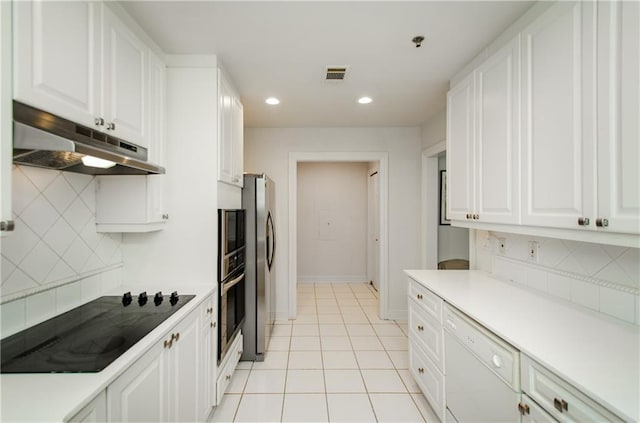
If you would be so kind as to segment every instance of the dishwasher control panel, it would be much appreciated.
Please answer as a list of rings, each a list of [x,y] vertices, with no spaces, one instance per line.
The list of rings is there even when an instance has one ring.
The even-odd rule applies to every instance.
[[[520,360],[519,351],[479,324],[448,304],[446,303],[444,313],[445,330],[456,338],[488,368],[502,379],[516,391],[520,391]]]

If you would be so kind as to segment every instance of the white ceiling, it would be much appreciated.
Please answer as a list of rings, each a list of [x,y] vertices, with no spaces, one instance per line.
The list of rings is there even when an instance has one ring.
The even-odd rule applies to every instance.
[[[231,75],[243,101],[246,127],[418,126],[445,106],[449,79],[533,4],[528,1],[373,1],[287,1],[283,2],[261,1],[121,1],[124,7],[165,52],[171,54],[214,54]],[[326,65],[349,65],[348,77],[344,82],[324,82],[323,73]],[[263,101],[270,96],[280,97],[281,105],[267,106]],[[427,38],[419,49],[410,40],[417,35],[423,35]],[[356,100],[364,95],[374,98],[370,105],[359,105]]]

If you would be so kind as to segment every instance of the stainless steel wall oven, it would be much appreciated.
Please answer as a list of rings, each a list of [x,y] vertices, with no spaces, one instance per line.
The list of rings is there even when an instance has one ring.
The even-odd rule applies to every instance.
[[[245,231],[245,210],[228,210],[218,209],[219,240],[218,244],[219,252],[218,280],[219,284],[219,297],[218,318],[219,322],[218,343],[218,363],[222,361],[229,347],[241,329],[245,319]]]

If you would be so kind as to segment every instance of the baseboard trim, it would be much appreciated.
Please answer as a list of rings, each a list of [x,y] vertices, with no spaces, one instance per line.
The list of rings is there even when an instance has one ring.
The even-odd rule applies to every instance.
[[[297,280],[299,284],[300,283],[367,283],[368,281],[366,275],[358,275],[354,276],[344,275],[319,275],[315,276],[298,276]]]

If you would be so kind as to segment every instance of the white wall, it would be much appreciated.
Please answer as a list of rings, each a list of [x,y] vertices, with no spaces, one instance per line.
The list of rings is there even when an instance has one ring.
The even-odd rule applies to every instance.
[[[12,177],[12,206],[16,227],[13,233],[0,239],[1,264],[1,298],[2,336],[9,335],[92,299],[120,285],[120,269],[122,265],[121,234],[97,234],[95,220],[95,196],[96,182],[93,176],[26,166],[13,166]]]
[[[389,223],[388,227],[389,267],[388,275],[390,297],[389,302],[390,317],[406,319],[407,301],[407,279],[401,270],[419,267],[420,229],[420,127],[410,128],[245,128],[245,172],[266,172],[275,181],[277,243],[276,266],[277,296],[276,306],[279,320],[288,316],[289,283],[288,278],[289,261],[288,252],[288,161],[290,152],[359,152],[376,151],[389,152],[389,196],[388,203]]]
[[[125,267],[124,282],[133,283],[153,281],[179,290],[181,284],[198,283],[217,284],[217,140],[217,127],[215,117],[217,113],[217,74],[215,69],[210,68],[168,67],[166,76],[167,80],[166,168],[166,179],[167,187],[166,200],[169,219],[164,230],[152,233],[126,234],[123,238],[123,252]]]
[[[302,162],[298,164],[297,199],[298,203],[297,234],[297,269],[299,282],[365,282],[367,278],[367,219],[368,211],[367,192],[368,162],[352,163]]]
[[[479,269],[491,272],[498,278],[522,285],[574,304],[630,322],[640,325],[640,249],[558,239],[494,232],[477,231],[475,248],[477,259],[476,263]],[[538,262],[530,261],[528,253],[528,241],[536,241],[538,245]],[[503,255],[498,248],[498,239],[504,239],[506,250]]]
[[[445,140],[446,134],[446,108],[443,109],[429,118],[421,127],[421,137],[422,149],[430,147],[440,142]]]

